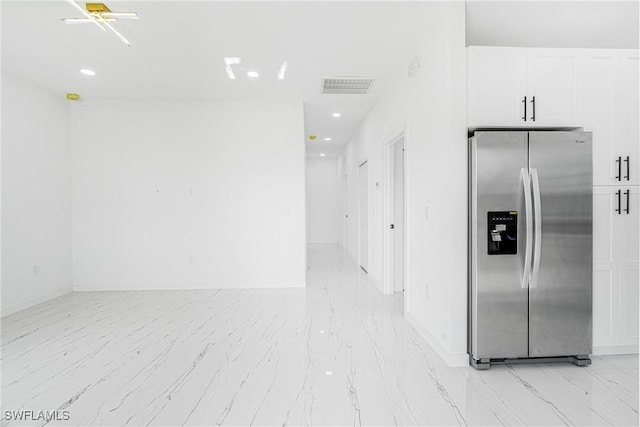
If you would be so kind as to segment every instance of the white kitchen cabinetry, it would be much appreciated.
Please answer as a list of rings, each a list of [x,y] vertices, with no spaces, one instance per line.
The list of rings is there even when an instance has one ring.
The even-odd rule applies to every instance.
[[[507,127],[524,125],[524,102],[527,90],[526,84],[527,62],[527,49],[521,48],[479,47],[470,47],[468,51],[469,81],[469,126],[503,126]]]
[[[594,249],[593,304],[593,345],[595,354],[620,353],[634,353],[638,351],[638,292],[640,276],[638,259],[640,255],[638,241],[640,216],[639,211],[640,186],[619,187],[609,186],[598,186],[594,188],[593,203],[593,245]]]
[[[592,50],[586,52],[585,65],[585,94],[584,129],[593,132],[593,185],[640,185],[640,141],[638,130],[640,125],[639,118],[639,58],[637,50]]]
[[[575,49],[505,48],[501,47],[468,47],[469,95],[468,126],[472,128],[485,127],[579,127],[583,125],[583,95],[582,90],[583,56]]]

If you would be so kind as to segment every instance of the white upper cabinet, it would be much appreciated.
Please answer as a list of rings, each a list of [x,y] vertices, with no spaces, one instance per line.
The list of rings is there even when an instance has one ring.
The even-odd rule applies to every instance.
[[[525,126],[525,99],[527,88],[526,76],[527,66],[527,49],[511,48],[474,47],[469,49],[468,55],[469,75],[469,122],[479,126]]]
[[[528,49],[527,66],[527,91],[529,95],[528,120],[530,126],[582,126],[583,122],[582,116],[583,104],[582,81],[583,68],[581,56],[573,49]]]
[[[468,47],[469,101],[468,126],[472,128],[483,127],[579,127],[583,125],[582,64],[583,57],[573,49],[503,48],[505,47]]]
[[[639,148],[640,142],[638,131],[639,124],[639,87],[638,50],[590,50],[585,54],[584,126],[585,130],[593,132],[593,185],[638,185],[640,168]]]

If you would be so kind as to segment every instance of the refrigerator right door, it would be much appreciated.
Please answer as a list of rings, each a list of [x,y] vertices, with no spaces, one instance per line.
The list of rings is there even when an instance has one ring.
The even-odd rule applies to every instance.
[[[592,349],[592,154],[591,133],[587,132],[529,131],[529,162],[533,194],[535,239],[532,272],[529,290],[529,357],[546,357],[590,354]]]

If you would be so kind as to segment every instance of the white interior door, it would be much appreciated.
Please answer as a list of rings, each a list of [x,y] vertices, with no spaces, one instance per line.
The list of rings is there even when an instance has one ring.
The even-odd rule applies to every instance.
[[[394,227],[392,231],[393,251],[393,286],[394,292],[402,292],[405,288],[405,280],[404,276],[405,268],[405,197],[404,167],[405,165],[404,148],[404,136],[394,143],[392,148],[393,158],[393,200],[392,219]]]
[[[368,270],[368,216],[368,165],[366,161],[359,166],[358,179],[358,260],[361,267],[365,272]]]

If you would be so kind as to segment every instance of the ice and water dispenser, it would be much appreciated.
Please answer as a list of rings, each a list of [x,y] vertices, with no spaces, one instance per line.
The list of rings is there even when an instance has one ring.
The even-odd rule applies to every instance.
[[[517,254],[517,212],[513,211],[490,211],[488,214],[488,234],[487,238],[488,244],[488,255],[508,255]]]

